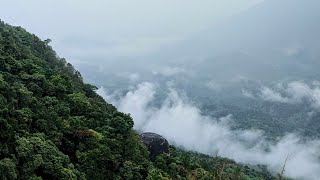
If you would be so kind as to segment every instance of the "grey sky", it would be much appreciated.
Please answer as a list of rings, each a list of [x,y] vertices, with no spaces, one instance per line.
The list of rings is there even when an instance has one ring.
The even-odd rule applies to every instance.
[[[189,35],[211,26],[215,23],[227,17],[262,1],[263,0],[203,0],[199,1],[191,0],[164,0],[160,1],[140,0],[93,0],[89,1],[69,0],[57,0],[53,1],[49,0],[0,0],[0,18],[6,22],[15,25],[19,25],[34,33],[42,38],[49,38],[53,40],[52,44],[61,56],[67,57],[69,61],[74,62],[85,53],[111,57],[125,54],[128,56],[142,55],[174,41],[180,40]]]

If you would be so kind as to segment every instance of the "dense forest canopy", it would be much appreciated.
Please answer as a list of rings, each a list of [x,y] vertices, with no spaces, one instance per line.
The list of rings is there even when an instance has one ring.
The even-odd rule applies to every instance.
[[[11,26],[0,21],[0,168],[0,179],[115,179],[262,179],[276,179],[266,171],[266,166],[257,166],[258,171],[244,165],[240,165],[231,160],[219,157],[212,157],[205,155],[191,152],[187,152],[171,146],[169,154],[160,154],[155,160],[151,161],[147,149],[141,141],[137,133],[132,129],[133,121],[130,115],[120,112],[112,105],[108,103],[95,93],[96,87],[89,84],[85,84],[79,72],[63,58],[58,57],[49,44],[51,40],[42,40],[20,27]]]

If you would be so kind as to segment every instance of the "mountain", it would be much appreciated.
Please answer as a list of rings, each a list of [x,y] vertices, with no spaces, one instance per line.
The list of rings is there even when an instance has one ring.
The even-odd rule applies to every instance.
[[[247,166],[238,164],[231,160],[219,157],[213,157],[192,152],[187,152],[171,146],[169,152],[157,156],[152,162],[147,149],[140,139],[137,132],[132,129],[133,121],[130,115],[120,112],[112,105],[104,101],[102,97],[95,93],[96,86],[84,83],[79,72],[63,58],[59,57],[51,48],[49,39],[43,41],[36,36],[19,27],[11,26],[0,21],[0,168],[0,179],[136,179],[211,179],[215,178],[226,179],[273,179],[264,166],[255,167],[260,171],[252,169]]]

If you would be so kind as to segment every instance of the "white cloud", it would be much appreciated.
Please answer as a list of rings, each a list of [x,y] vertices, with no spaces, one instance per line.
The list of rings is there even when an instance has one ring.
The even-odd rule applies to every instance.
[[[241,91],[242,95],[249,98],[253,98],[254,100],[255,97],[253,93],[245,89],[242,89]]]
[[[318,82],[316,81],[312,83],[309,85],[303,82],[296,81],[292,81],[294,82],[291,82],[286,85],[280,83],[275,86],[271,87],[263,87],[261,88],[259,93],[257,94],[250,93],[248,90],[242,90],[242,94],[247,97],[254,98],[260,98],[263,100],[273,102],[288,103],[292,104],[305,103],[309,104],[311,107],[317,110],[320,110],[320,86]]]
[[[271,89],[267,87],[263,87],[261,90],[260,98],[261,97],[263,99],[267,101],[278,102],[286,103],[289,102],[289,99],[285,97],[284,97],[278,92],[274,91]]]
[[[96,89],[96,93],[100,95],[102,97],[108,102],[111,103],[115,102],[114,97],[113,99],[112,95],[109,95],[107,91],[106,93],[106,90],[102,87],[100,87],[97,91]]]
[[[220,155],[234,159],[239,162],[255,164],[267,164],[269,168],[277,172],[280,172],[286,158],[289,157],[286,168],[286,175],[299,179],[316,180],[320,175],[320,163],[318,162],[320,143],[318,140],[303,142],[295,135],[291,134],[279,139],[277,142],[270,142],[265,139],[261,131],[253,130],[231,130],[227,122],[232,121],[232,116],[228,116],[216,119],[201,115],[200,110],[186,99],[181,97],[175,89],[170,89],[170,92],[162,105],[157,108],[149,105],[153,102],[156,91],[155,85],[148,83],[142,83],[136,88],[129,92],[118,101],[114,102],[120,110],[131,114],[134,120],[136,129],[144,131],[149,131],[161,134],[165,137],[172,143],[182,146],[190,150],[194,150],[211,155],[218,150]],[[269,152],[264,150],[269,148]]]
[[[301,102],[304,100],[308,101],[311,105],[313,107],[316,109],[320,109],[320,87],[315,84],[317,83],[312,83],[316,86],[312,87],[302,82],[292,82],[288,84],[288,88],[286,90],[290,97],[291,96],[293,101],[297,102]]]

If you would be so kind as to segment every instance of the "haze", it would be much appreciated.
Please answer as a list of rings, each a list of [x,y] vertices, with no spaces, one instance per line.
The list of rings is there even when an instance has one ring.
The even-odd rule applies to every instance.
[[[230,0],[226,1],[210,0],[197,1],[167,0],[161,1],[139,0],[78,1],[74,0],[64,1],[17,0],[1,1],[0,16],[5,22],[21,26],[45,39],[52,39],[51,45],[57,52],[58,56],[64,57],[80,71],[85,81],[94,84],[99,88],[97,92],[120,110],[131,114],[135,122],[135,129],[140,132],[150,131],[162,134],[172,143],[187,149],[210,154],[217,150],[223,156],[232,158],[239,162],[255,164],[266,164],[270,170],[276,173],[281,169],[284,161],[289,156],[286,175],[294,178],[315,180],[319,177],[320,117],[320,43],[319,38],[320,0]]]
[[[135,1],[123,0],[113,0],[101,1],[97,0],[89,1],[79,1],[73,0],[65,1],[59,0],[55,1],[43,0],[45,1],[33,0],[27,1],[17,0],[7,1],[1,0],[0,12],[1,18],[5,21],[12,24],[22,26],[38,35],[44,39],[49,38],[53,40],[52,45],[57,51],[72,62],[79,60],[84,61],[90,61],[82,59],[81,55],[86,57],[95,56],[104,53],[110,58],[117,56],[143,55],[155,50],[161,46],[184,38],[189,35],[211,26],[212,24],[253,5],[260,1],[254,0],[244,0],[240,1],[236,0],[221,1],[215,0],[191,1],[173,0],[157,1],[139,0]],[[83,51],[87,51],[87,54],[83,55]]]

